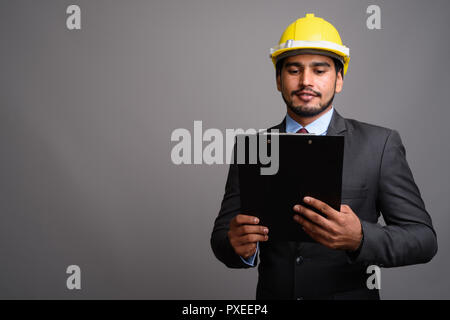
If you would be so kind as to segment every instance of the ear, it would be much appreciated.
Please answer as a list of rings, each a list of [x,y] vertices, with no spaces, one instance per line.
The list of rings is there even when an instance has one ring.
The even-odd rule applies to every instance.
[[[338,72],[336,80],[335,93],[338,93],[342,91],[343,85],[343,78],[342,74],[343,72],[342,70]]]
[[[278,72],[276,76],[277,90],[281,92],[281,72]]]

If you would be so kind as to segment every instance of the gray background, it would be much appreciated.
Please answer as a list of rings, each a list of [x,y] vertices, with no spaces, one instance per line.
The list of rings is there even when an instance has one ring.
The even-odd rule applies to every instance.
[[[203,128],[265,128],[281,121],[286,109],[274,83],[274,69],[268,57],[268,49],[277,43],[284,28],[297,18],[312,12],[334,23],[352,54],[343,92],[335,98],[335,107],[343,116],[399,130],[406,148],[408,160],[438,234],[439,252],[430,264],[382,270],[382,299],[450,298],[449,261],[449,212],[450,162],[448,121],[450,114],[447,98],[449,87],[448,41],[450,1],[258,1],[254,0],[136,1],[34,1],[0,0],[0,68],[0,115],[0,298],[183,299],[254,299],[257,270],[230,270],[215,259],[209,245],[210,234],[223,194],[228,165],[174,165],[171,161],[171,132],[178,127],[193,130],[193,120],[203,120]],[[80,5],[82,12],[82,31],[69,31],[66,27],[66,7],[73,3]],[[66,267],[72,264],[80,265],[82,272],[82,290],[69,291],[66,287]],[[368,30],[366,9],[371,3],[381,6],[381,30]]]

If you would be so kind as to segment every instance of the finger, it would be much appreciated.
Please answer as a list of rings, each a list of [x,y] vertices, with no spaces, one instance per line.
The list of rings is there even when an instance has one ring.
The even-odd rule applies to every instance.
[[[237,228],[236,233],[239,237],[240,236],[248,234],[261,234],[263,235],[268,234],[269,231],[267,227],[258,225],[241,225],[241,226]]]
[[[263,242],[268,240],[268,235],[254,234],[248,234],[237,238],[240,245],[242,245],[259,242]]]
[[[244,224],[257,224],[259,223],[259,219],[257,217],[248,215],[238,214],[231,222],[231,224],[233,224],[236,226]]]
[[[312,239],[321,244],[328,247],[330,246],[329,241],[326,239],[321,235],[317,233],[315,233],[308,229],[304,228],[303,227],[304,232],[309,235]]]
[[[328,239],[330,238],[330,233],[325,230],[319,226],[305,219],[298,215],[294,215],[294,220],[298,222],[302,226],[303,230],[309,234],[310,234],[314,235],[314,239],[317,237]]]
[[[331,219],[335,218],[336,216],[339,212],[334,209],[327,204],[323,202],[320,200],[310,197],[304,197],[303,201],[307,204],[315,208],[325,215]]]
[[[301,214],[301,215],[305,217],[315,224],[325,229],[331,230],[331,221],[318,214],[312,210],[305,207],[301,205],[295,205],[294,207],[294,211],[295,211]]]

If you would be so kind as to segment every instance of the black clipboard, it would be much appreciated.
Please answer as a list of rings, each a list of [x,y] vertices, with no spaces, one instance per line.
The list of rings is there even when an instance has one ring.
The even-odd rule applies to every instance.
[[[259,224],[269,227],[269,241],[314,241],[302,230],[300,225],[293,220],[293,206],[298,203],[308,207],[303,201],[304,196],[311,196],[328,204],[340,212],[344,145],[344,136],[319,136],[308,134],[270,133],[252,135],[240,135],[236,137],[234,160],[238,166],[241,204],[241,213],[256,216],[261,220]],[[268,155],[272,156],[269,146],[275,134],[278,138],[278,150],[279,160],[277,173],[272,175],[261,175],[261,169],[270,165],[262,163],[259,158],[255,163],[249,163],[250,141],[255,138],[258,142],[258,153],[260,148],[260,141],[267,144]],[[244,163],[237,161],[236,147],[240,142],[239,153],[245,150],[246,155]],[[244,148],[242,141],[246,141]]]

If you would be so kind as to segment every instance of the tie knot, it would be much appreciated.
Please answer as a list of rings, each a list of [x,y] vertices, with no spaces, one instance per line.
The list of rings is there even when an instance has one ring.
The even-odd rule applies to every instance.
[[[307,129],[303,128],[302,128],[298,130],[297,133],[308,133]]]

